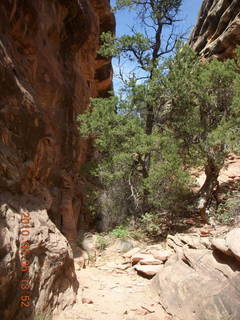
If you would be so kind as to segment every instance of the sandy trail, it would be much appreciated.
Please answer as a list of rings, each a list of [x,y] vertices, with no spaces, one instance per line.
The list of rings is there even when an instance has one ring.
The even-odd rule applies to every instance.
[[[77,298],[77,302],[72,309],[66,311],[54,316],[53,320],[142,320],[163,320],[167,319],[163,314],[161,307],[157,301],[157,297],[151,289],[150,284],[151,280],[140,277],[132,267],[125,270],[118,269],[118,262],[120,262],[121,256],[116,256],[106,262],[106,258],[100,258],[97,263],[97,266],[89,267],[76,272],[80,285],[80,287]]]

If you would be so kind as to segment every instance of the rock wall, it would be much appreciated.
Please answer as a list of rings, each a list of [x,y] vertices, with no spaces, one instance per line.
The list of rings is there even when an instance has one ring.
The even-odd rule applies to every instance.
[[[191,234],[178,234],[174,236],[168,236],[167,242],[167,246],[175,251],[168,260],[162,267],[160,271],[152,280],[152,286],[159,295],[159,302],[172,320],[215,320],[227,319],[238,320],[240,312],[239,297],[240,273],[240,265],[239,260],[240,248],[239,244],[240,236],[240,229],[236,228],[227,233],[225,237],[222,235],[215,238],[197,235],[197,233]]]
[[[82,206],[85,183],[83,167],[91,155],[91,143],[79,139],[76,117],[88,107],[90,97],[105,96],[112,85],[112,70],[110,61],[104,59],[97,54],[100,42],[100,34],[104,31],[115,31],[115,21],[110,9],[109,0],[3,0],[0,4],[0,192],[0,288],[1,296],[0,301],[1,319],[32,319],[35,310],[39,312],[51,310],[57,307],[65,307],[73,302],[78,287],[75,276],[71,249],[62,233],[73,243],[76,239],[78,226],[84,222]],[[29,260],[31,264],[29,271],[20,272],[21,212],[27,212],[30,217],[30,231],[29,239],[30,247]],[[25,309],[20,309],[20,297],[23,293],[19,287],[20,280],[28,277],[31,282],[31,306]],[[63,298],[66,291],[68,299]]]
[[[240,5],[239,0],[204,0],[202,5],[197,23],[190,38],[190,46],[204,57],[207,58],[211,56],[214,56],[220,59],[230,58],[234,56],[234,51],[237,45],[240,45]]]

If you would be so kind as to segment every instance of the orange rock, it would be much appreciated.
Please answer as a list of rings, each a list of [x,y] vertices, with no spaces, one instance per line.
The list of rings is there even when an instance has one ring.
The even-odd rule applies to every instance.
[[[134,267],[136,271],[137,271],[147,276],[153,276],[155,275],[162,270],[163,265],[135,265]]]
[[[159,260],[163,262],[167,260],[168,260],[168,258],[172,255],[172,251],[168,250],[164,250],[160,251],[152,251],[153,256],[154,258]]]
[[[138,253],[134,255],[133,255],[131,259],[132,261],[132,263],[137,263],[141,260],[154,259],[153,255],[149,254]]]

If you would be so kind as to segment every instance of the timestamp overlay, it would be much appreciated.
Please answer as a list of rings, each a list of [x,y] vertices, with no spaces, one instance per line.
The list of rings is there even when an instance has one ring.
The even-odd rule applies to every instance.
[[[22,277],[20,281],[20,290],[21,288],[20,300],[19,302],[22,309],[30,308],[31,304],[31,290],[29,274],[30,260],[29,261],[30,245],[30,234],[31,230],[30,221],[30,216],[29,212],[23,211],[21,212],[20,231],[20,266],[22,274]]]

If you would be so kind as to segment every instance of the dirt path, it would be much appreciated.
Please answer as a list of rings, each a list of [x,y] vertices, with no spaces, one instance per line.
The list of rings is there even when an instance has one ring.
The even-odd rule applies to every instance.
[[[157,302],[157,298],[151,290],[150,285],[151,280],[146,279],[139,276],[134,269],[130,268],[126,270],[117,269],[120,261],[121,257],[115,255],[110,261],[107,257],[101,258],[97,261],[97,266],[93,267],[89,267],[76,272],[80,285],[80,287],[77,298],[77,302],[74,307],[70,310],[63,312],[59,315],[54,316],[53,320],[142,320],[165,320],[162,309]]]
[[[73,308],[53,317],[53,320],[146,320],[167,320],[166,315],[163,311],[158,303],[158,299],[150,289],[150,285],[151,281],[140,277],[132,267],[124,269],[122,255],[113,250],[112,252],[109,248],[98,259],[95,266],[89,267],[76,272],[80,286],[77,298],[77,302]],[[240,157],[231,154],[226,160],[226,167],[221,170],[219,181],[222,186],[226,185],[229,188],[240,180]],[[204,182],[205,178],[204,174],[200,173],[197,180],[200,186]]]

